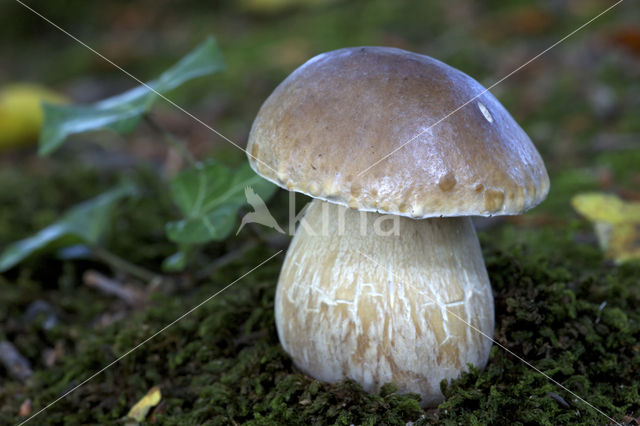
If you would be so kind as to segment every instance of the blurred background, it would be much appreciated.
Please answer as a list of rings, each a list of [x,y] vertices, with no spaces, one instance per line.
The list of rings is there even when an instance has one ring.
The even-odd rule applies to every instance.
[[[152,80],[210,35],[215,35],[227,66],[226,71],[191,81],[170,93],[169,98],[243,147],[258,109],[277,84],[302,63],[321,52],[349,46],[368,45],[392,46],[435,57],[461,70],[488,87],[615,3],[611,0],[449,0],[445,1],[373,0],[248,0],[230,1],[162,0],[23,0],[28,5],[141,80]],[[574,243],[598,246],[590,224],[579,217],[570,204],[573,195],[586,191],[612,192],[629,202],[640,201],[640,8],[636,0],[626,0],[491,90],[529,135],[545,160],[552,181],[548,200],[527,214],[480,223],[483,239],[494,238],[491,229],[507,229],[509,238],[533,244],[537,230],[550,235],[571,229]],[[100,132],[76,136],[50,157],[37,156],[37,127],[15,130],[16,120],[0,105],[0,250],[54,222],[66,209],[111,187],[122,175],[133,174],[144,185],[145,199],[124,203],[105,245],[128,261],[155,270],[176,248],[164,235],[164,222],[178,216],[160,176],[172,176],[185,165],[145,122],[130,135]],[[0,341],[11,341],[34,371],[53,371],[43,383],[60,383],[58,390],[25,393],[17,382],[2,381],[10,369],[0,368],[0,414],[31,413],[26,396],[57,396],[75,373],[78,378],[112,360],[100,344],[86,344],[111,325],[126,322],[134,308],[120,298],[108,298],[81,284],[83,273],[90,268],[110,275],[110,269],[92,260],[62,261],[50,255],[30,260],[0,276]],[[36,83],[71,103],[89,103],[113,96],[139,84],[17,2],[0,1],[0,91],[24,83]],[[89,387],[61,411],[71,412],[79,400],[117,419],[149,386],[166,378],[153,354],[107,374],[104,385]],[[157,122],[179,137],[199,159],[214,158],[235,166],[246,161],[243,153],[187,115],[161,100],[151,112]],[[273,283],[280,263],[265,271],[270,290],[249,290],[262,307],[229,304],[234,311],[218,321],[227,324],[264,321],[271,344],[278,347],[270,315]],[[152,330],[172,319],[211,289],[187,299],[190,279],[178,298],[163,302],[173,307],[151,312]],[[204,264],[238,251],[242,238],[206,245],[194,264]],[[143,337],[132,332],[124,336],[105,334],[107,348],[115,340],[119,354]],[[54,369],[77,358],[93,348],[72,375]],[[171,357],[185,345],[175,336],[159,352]],[[229,329],[216,338],[247,348],[255,336],[236,344],[235,332]],[[211,275],[217,286],[238,275],[236,268]],[[46,329],[32,319],[52,318],[64,327]],[[245,270],[267,257],[264,251],[246,258]],[[282,218],[286,212],[287,195],[280,190],[273,205],[283,205]],[[267,239],[270,246],[284,248],[289,241]],[[185,399],[188,392],[178,386],[172,397]],[[83,421],[99,421],[87,413]],[[172,367],[184,361],[171,359]]]
[[[87,2],[78,0],[29,1],[27,4],[143,81],[152,79],[210,34],[216,36],[229,69],[223,73],[195,81],[171,95],[172,99],[240,145],[245,145],[250,125],[261,103],[281,80],[304,61],[318,53],[347,46],[364,45],[393,46],[433,56],[473,76],[487,87],[614,3],[600,0],[496,1],[477,2],[460,0],[442,2],[422,1],[254,0],[201,2],[156,0]],[[638,173],[640,134],[640,7],[627,0],[493,89],[492,91],[529,134],[540,151],[554,177],[547,211],[558,211],[561,191],[578,189],[564,185],[612,185],[628,191],[640,185]],[[16,2],[4,1],[0,6],[0,85],[26,81],[42,83],[76,102],[92,102],[136,86],[136,82]],[[190,144],[193,150],[204,157],[227,143],[186,115],[165,104],[155,110],[161,121]],[[146,139],[143,130],[125,145],[139,156],[157,158],[164,147]],[[31,161],[23,156],[8,161],[4,152],[2,162]],[[97,142],[117,144],[103,135]]]

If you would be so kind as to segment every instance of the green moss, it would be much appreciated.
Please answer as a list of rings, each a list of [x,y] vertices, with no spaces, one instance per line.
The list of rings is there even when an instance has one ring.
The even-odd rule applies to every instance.
[[[509,253],[492,247],[486,248],[488,267],[496,296],[496,339],[510,350],[606,413],[618,420],[625,414],[638,414],[640,402],[637,398],[640,374],[640,315],[637,308],[640,301],[639,264],[618,268],[604,265],[597,250],[576,246],[577,251],[566,250],[564,246],[571,242],[557,236],[547,240],[548,246],[543,257],[529,256],[529,251],[535,249],[526,246],[514,247]],[[489,364],[483,372],[474,370],[443,388],[448,400],[440,406],[440,420],[448,419],[465,424],[603,424],[607,419],[570,393],[553,384],[514,357],[494,346]],[[553,392],[563,398],[570,407],[565,407],[548,392]]]
[[[44,423],[112,422],[125,415],[131,405],[153,385],[161,385],[166,408],[158,418],[162,424],[404,424],[410,420],[420,424],[602,424],[607,419],[496,345],[486,370],[474,369],[442,387],[447,399],[437,410],[421,411],[416,396],[395,394],[393,386],[385,386],[379,395],[368,395],[356,384],[347,380],[333,385],[319,383],[297,372],[278,344],[273,318],[273,295],[280,262],[276,260],[253,273],[53,407],[39,420]],[[525,233],[521,241],[513,242],[510,228],[483,240],[486,262],[496,294],[496,340],[615,419],[640,414],[640,316],[637,308],[640,302],[640,264],[615,267],[605,264],[595,248],[575,245],[566,235],[544,232],[536,239]],[[2,415],[9,416],[16,412],[20,399],[5,393],[19,389],[22,395],[30,395],[38,408],[108,363],[258,262],[270,253],[259,246],[246,259],[217,272],[215,280],[182,297],[156,296],[150,309],[135,314],[116,326],[81,337],[83,344],[58,367],[38,373],[33,383],[25,388],[13,383],[3,391]]]

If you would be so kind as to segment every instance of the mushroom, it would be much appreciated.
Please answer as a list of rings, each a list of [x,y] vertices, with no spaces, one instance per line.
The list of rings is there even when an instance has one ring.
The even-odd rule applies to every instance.
[[[483,369],[488,359],[494,328],[493,293],[470,216],[517,215],[543,201],[550,185],[543,161],[526,134],[494,96],[468,75],[432,58],[394,48],[358,46],[320,54],[299,67],[279,85],[262,106],[252,126],[247,149],[251,166],[258,174],[284,188],[313,197],[287,253],[278,282],[275,303],[276,325],[281,344],[299,369],[317,379],[332,382],[349,377],[373,393],[388,381],[396,384],[401,392],[420,393],[422,406],[434,406],[443,400],[439,382],[456,377],[471,364]]]

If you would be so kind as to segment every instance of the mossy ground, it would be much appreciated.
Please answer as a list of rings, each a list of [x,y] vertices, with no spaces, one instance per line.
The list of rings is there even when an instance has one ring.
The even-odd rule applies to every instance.
[[[298,372],[279,345],[273,319],[274,291],[282,256],[255,271],[37,417],[37,424],[71,424],[116,423],[151,386],[161,386],[164,404],[154,418],[162,424],[404,424],[413,420],[414,424],[605,424],[609,420],[496,345],[485,370],[473,370],[443,387],[447,400],[435,410],[421,411],[417,396],[396,394],[392,386],[386,386],[380,395],[368,395],[352,382],[322,384]],[[595,245],[575,243],[574,236],[584,230],[580,225],[563,230],[527,228],[505,225],[479,233],[495,296],[497,341],[619,422],[640,416],[640,263],[616,266],[604,261]],[[81,272],[88,268],[108,269],[90,260],[60,262],[52,256],[38,257],[0,278],[2,291],[1,336],[12,341],[33,364],[36,375],[25,384],[3,379],[0,395],[0,418],[7,422],[15,421],[20,403],[30,397],[36,410],[53,400],[255,266],[275,251],[261,242],[244,257],[220,269],[195,288],[168,295],[157,293],[144,310],[128,310],[119,303],[81,285]],[[72,198],[85,198],[114,180],[82,168],[53,174],[48,181],[2,175],[14,188],[0,195],[1,201],[17,207],[3,223],[19,223],[20,209],[31,209],[51,218]],[[144,200],[126,204],[113,227],[129,237],[119,240],[118,250],[143,264],[154,265],[172,250],[163,240],[160,224],[167,218],[157,212],[157,206]],[[60,324],[46,332],[37,321],[26,324],[22,318],[27,305],[36,298],[48,301],[59,315]],[[42,364],[40,352],[59,343],[66,353],[49,369]],[[133,174],[153,198],[163,198],[149,171]],[[126,310],[124,318],[107,327],[99,327],[96,317]],[[14,238],[37,224],[27,223],[19,229],[6,227],[0,230],[6,238]],[[26,206],[19,204],[23,191],[29,191],[34,204]],[[280,193],[271,204],[281,203],[287,196]]]

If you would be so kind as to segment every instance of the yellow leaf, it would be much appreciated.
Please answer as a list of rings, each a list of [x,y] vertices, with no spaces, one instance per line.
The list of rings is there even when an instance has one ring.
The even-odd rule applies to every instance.
[[[640,259],[640,202],[627,202],[614,195],[599,193],[588,193],[574,196],[571,201],[574,209],[593,223],[599,243],[607,258],[613,259],[617,264],[634,259]]]
[[[65,98],[49,89],[35,84],[15,83],[0,88],[0,150],[36,143],[43,120],[41,102],[58,103],[66,103]]]
[[[136,422],[140,422],[144,421],[150,409],[155,406],[160,402],[162,397],[160,389],[158,386],[154,386],[148,391],[146,395],[135,404],[131,409],[127,415],[127,417],[136,421]]]

